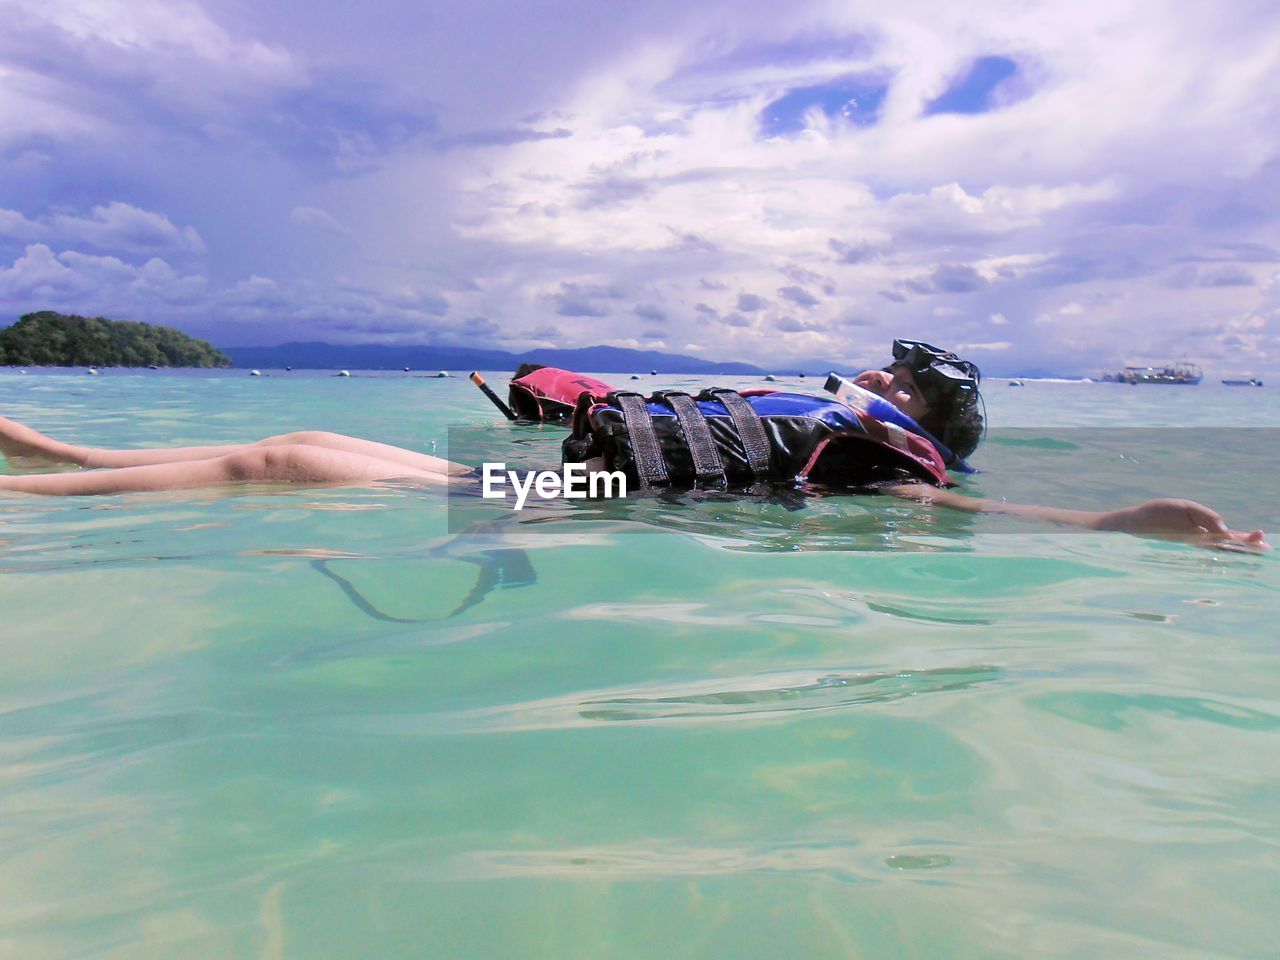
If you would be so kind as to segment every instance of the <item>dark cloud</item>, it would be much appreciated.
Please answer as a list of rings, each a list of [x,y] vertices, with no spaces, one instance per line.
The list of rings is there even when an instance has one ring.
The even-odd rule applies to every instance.
[[[611,175],[586,182],[573,188],[580,194],[575,206],[581,209],[593,209],[629,203],[648,198],[654,190],[650,181],[636,177]]]
[[[1220,252],[1203,255],[1194,255],[1177,258],[1182,261],[1206,263],[1219,262],[1236,262],[1271,263],[1280,262],[1280,253],[1273,248],[1262,243],[1243,242],[1239,243],[1225,243],[1217,245]]]
[[[1102,280],[1128,279],[1152,273],[1152,268],[1133,254],[1120,250],[1113,250],[1100,254],[1064,254],[1054,257],[1028,270],[1026,276],[1031,287],[1053,287]]]
[[[1213,269],[1207,270],[1200,276],[1198,285],[1202,287],[1230,287],[1253,286],[1257,284],[1253,275],[1246,270],[1237,266],[1226,265]]]
[[[486,339],[505,339],[506,336],[499,325],[486,317],[479,316],[468,318],[463,324],[462,330],[468,337],[482,337]]]
[[[699,287],[706,290],[715,291],[723,291],[727,289],[727,285],[722,282],[709,279],[704,277],[699,279]]]
[[[813,328],[797,318],[788,315],[780,318],[775,322],[776,329],[785,332],[801,332],[811,330]]]
[[[972,266],[960,264],[945,264],[936,268],[931,278],[935,291],[942,293],[961,293],[973,291],[987,285],[987,281]]]
[[[855,311],[849,311],[838,316],[834,321],[837,326],[844,327],[872,327],[877,325],[878,321],[873,316]]]
[[[830,248],[836,255],[837,262],[850,265],[864,263],[879,259],[881,252],[875,245],[865,243],[848,244],[832,237],[828,243]]]
[[[634,313],[638,316],[652,322],[662,323],[666,321],[667,317],[666,312],[657,306],[649,304],[639,304],[634,309]]]
[[[646,330],[639,335],[639,339],[648,341],[661,340],[666,336],[665,332],[660,330]]]
[[[550,130],[534,130],[523,128],[484,130],[450,136],[435,140],[432,145],[437,150],[445,151],[460,148],[494,146],[510,146],[518,143],[567,138],[573,136],[573,131],[561,127]]]
[[[880,296],[891,301],[899,303],[903,303],[907,302],[907,297],[899,292],[891,290],[882,290],[878,292]]]
[[[699,313],[707,316],[716,317],[719,313],[713,308],[704,302],[700,302],[695,305],[694,309]]]
[[[282,154],[299,163],[324,162],[342,172],[355,173],[375,168],[390,153],[435,132],[438,127],[437,111],[427,103],[402,103],[376,84],[360,77],[320,76],[310,87],[284,93],[274,110],[261,111],[255,114],[261,141],[274,142]]]
[[[569,317],[588,317],[601,318],[609,315],[609,310],[596,302],[570,294],[560,293],[553,298],[556,304],[556,310],[559,315]]]
[[[821,303],[818,299],[799,286],[788,286],[779,289],[778,293],[780,297],[796,305],[809,310]]]
[[[738,298],[736,309],[745,313],[750,313],[759,311],[765,308],[767,301],[763,298],[757,295],[749,293],[741,293]]]
[[[668,228],[673,235],[673,242],[663,249],[667,252],[688,253],[720,253],[721,247],[713,242],[695,233],[679,231],[673,228]]]
[[[899,286],[911,292],[924,295],[972,292],[988,285],[988,281],[978,273],[976,269],[966,264],[944,264],[938,266],[928,275],[908,279],[901,282]]]
[[[1223,244],[1223,248],[1236,259],[1243,262],[1271,263],[1280,262],[1280,253],[1273,248],[1261,243],[1244,242],[1240,243]]]
[[[445,316],[450,310],[450,302],[442,296],[431,292],[413,291],[400,295],[386,297],[389,302],[400,308],[424,313],[435,316]],[[357,290],[355,294],[376,297],[371,291]]]
[[[781,272],[798,286],[816,286],[829,296],[834,295],[837,288],[831,279],[813,271],[806,269],[794,264],[789,264],[781,267]]]
[[[624,294],[621,288],[615,285],[581,284],[572,282],[561,283],[561,290],[551,297],[558,314],[570,317],[604,317],[610,315],[610,308],[599,301],[603,300],[615,301],[622,299]]]
[[[353,318],[355,319],[321,321],[311,328],[312,334],[323,335],[327,330],[342,334],[353,333],[362,335],[399,336],[407,334],[419,334],[425,331],[422,324],[413,321],[387,318],[377,319]]]
[[[738,313],[730,313],[721,320],[727,326],[738,328],[746,328],[752,326],[752,321]]]

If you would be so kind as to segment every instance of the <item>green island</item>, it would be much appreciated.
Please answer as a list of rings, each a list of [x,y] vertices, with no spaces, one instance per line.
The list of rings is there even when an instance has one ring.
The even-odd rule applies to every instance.
[[[41,311],[22,315],[17,322],[0,331],[0,365],[13,366],[228,367],[232,361],[206,341],[193,338],[173,328],[139,322],[61,314],[53,311]]]

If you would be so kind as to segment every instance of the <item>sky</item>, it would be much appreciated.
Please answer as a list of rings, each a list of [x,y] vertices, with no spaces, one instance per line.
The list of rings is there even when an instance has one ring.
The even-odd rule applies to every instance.
[[[144,0],[0,0],[0,324],[41,308],[171,325],[223,347],[296,341],[464,344],[509,350],[606,344],[765,364],[880,365],[894,336],[921,338],[962,352],[994,374],[1036,370],[1089,375],[1125,364],[1190,359],[1221,375],[1280,372],[1280,11],[1274,1],[1197,4],[1150,1],[792,2],[787,9],[751,0],[376,0],[360,5],[322,0],[151,2]]]

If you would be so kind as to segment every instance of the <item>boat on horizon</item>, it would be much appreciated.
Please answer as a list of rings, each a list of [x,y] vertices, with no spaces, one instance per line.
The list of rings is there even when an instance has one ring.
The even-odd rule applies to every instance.
[[[1116,382],[1134,385],[1145,384],[1198,385],[1204,376],[1201,367],[1193,363],[1183,361],[1178,363],[1157,367],[1127,366],[1117,373],[1103,373],[1102,382]]]
[[[1222,379],[1221,384],[1231,386],[1248,386],[1261,387],[1264,385],[1263,381],[1255,377],[1245,379]]]

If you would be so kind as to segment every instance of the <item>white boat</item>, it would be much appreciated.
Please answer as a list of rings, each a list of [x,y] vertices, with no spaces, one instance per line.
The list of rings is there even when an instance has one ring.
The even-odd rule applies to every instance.
[[[1153,367],[1127,366],[1117,373],[1104,374],[1101,379],[1105,382],[1116,382],[1134,385],[1141,384],[1195,385],[1201,382],[1204,372],[1198,365],[1188,362],[1179,362],[1161,367]]]

